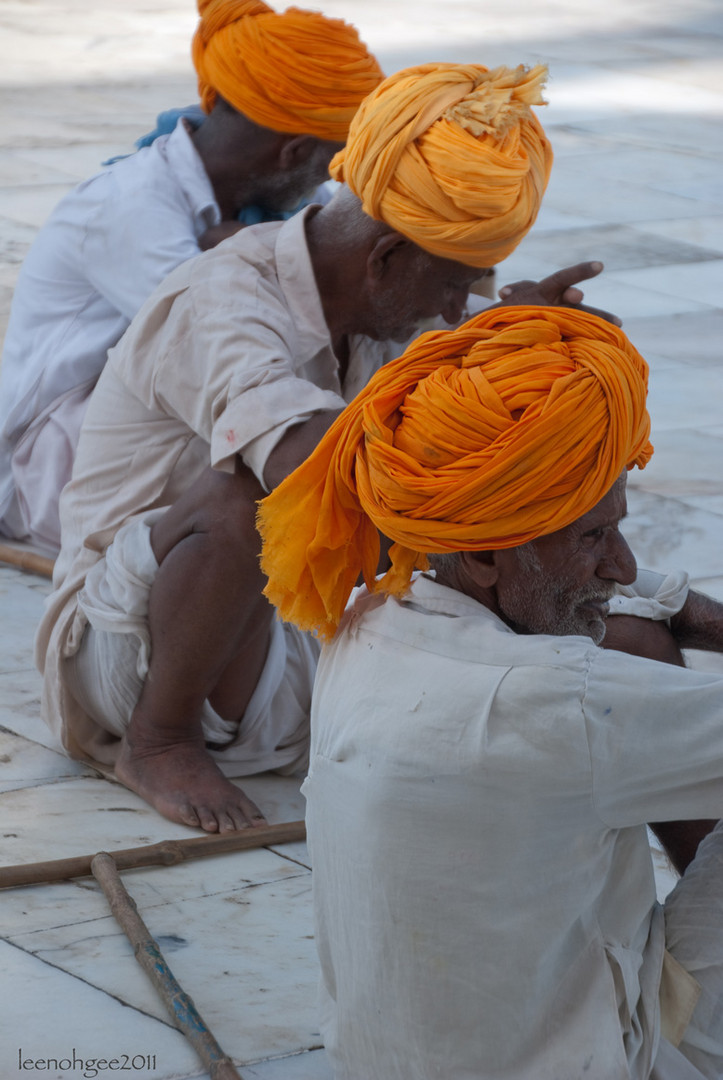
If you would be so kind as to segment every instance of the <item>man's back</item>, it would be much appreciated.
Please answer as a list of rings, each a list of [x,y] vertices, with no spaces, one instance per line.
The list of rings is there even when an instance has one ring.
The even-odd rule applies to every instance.
[[[173,133],[82,183],[63,199],[39,234],[22,267],[15,293],[3,353],[0,386],[0,520],[9,506],[13,491],[9,460],[30,426],[71,392],[90,392],[104,366],[108,349],[114,345],[154,288],[174,267],[198,254],[198,239],[220,216],[211,185],[182,121]]]
[[[723,775],[719,680],[598,649],[584,637],[520,636],[471,598],[419,577],[405,601],[366,599],[322,655],[315,688],[310,774],[306,786],[324,992],[324,1034],[339,1080],[365,1074],[392,1078],[431,1077],[539,1080],[648,1076],[658,1033],[658,987],[664,948],[662,913],[658,907],[644,821],[667,815],[696,816],[706,799],[692,793],[705,759]],[[706,738],[692,754],[690,733],[665,725],[665,741],[656,738],[662,686],[671,711],[681,708],[681,694],[700,688]]]

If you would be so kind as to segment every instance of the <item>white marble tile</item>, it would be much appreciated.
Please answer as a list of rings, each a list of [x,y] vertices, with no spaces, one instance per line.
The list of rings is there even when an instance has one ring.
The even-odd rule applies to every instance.
[[[72,156],[68,155],[65,147],[42,147],[30,148],[20,151],[15,155],[18,165],[24,168],[31,176],[37,171],[41,176],[46,175],[50,176],[56,171],[65,173],[64,179],[70,179],[74,184],[101,171],[103,162],[112,157],[123,154],[131,154],[135,149],[132,139],[128,144],[119,139],[115,141],[94,142],[74,147]],[[135,137],[139,137],[146,132],[139,129]]]
[[[152,908],[141,908],[141,913],[179,983],[189,995],[227,1053],[240,1061],[255,1061],[320,1046],[315,1003],[317,972],[312,926],[310,873],[300,871],[297,877],[239,889],[224,894],[177,901]],[[14,944],[150,1016],[165,1019],[165,1009],[134,958],[132,948],[110,914],[104,918],[35,932],[9,935]]]
[[[704,430],[697,430],[689,424],[686,428],[664,430],[657,426],[657,413],[652,408],[654,455],[644,470],[633,470],[628,477],[629,491],[640,490],[689,502],[691,497],[720,498],[723,493],[723,429],[719,426]]]
[[[222,903],[223,911],[228,907],[224,897],[238,889],[299,878],[309,871],[272,851],[261,848],[190,860],[174,866],[159,866],[122,870],[123,881],[139,907],[146,911],[189,899],[206,898],[210,904]],[[91,875],[67,881],[9,887],[0,892],[2,907],[2,931],[5,936],[32,935],[57,927],[68,926],[105,918],[108,914],[108,906],[100,888]],[[89,845],[84,848],[78,842],[75,855],[91,855],[102,849],[114,851],[127,845]],[[17,866],[3,853],[6,840],[3,836],[0,842],[2,865]],[[164,838],[161,824],[158,835],[148,838],[154,842]],[[27,856],[21,859],[19,865],[24,866],[33,861]],[[45,855],[52,859],[55,853],[46,851]]]
[[[112,1059],[126,1055],[155,1055],[155,1067],[127,1074],[150,1080],[162,1080],[203,1075],[195,1053],[182,1035],[168,1024],[146,1015],[133,1006],[129,1008],[111,996],[8,943],[0,941],[0,964],[4,1019],[0,1027],[0,1074],[5,1078],[27,1076],[28,1068],[18,1069],[18,1052],[22,1051],[22,1060],[71,1059],[75,1050],[76,1059]],[[39,1067],[48,1077],[80,1076],[79,1071],[56,1072]]]
[[[618,272],[604,272],[598,278],[584,284],[585,303],[614,313],[624,320],[623,330],[628,319],[643,317],[662,317],[690,313],[699,313],[705,317],[711,310],[710,305],[676,294],[672,283],[668,292],[659,291],[626,281],[621,280]]]
[[[685,113],[676,120],[672,115],[661,108],[649,110],[624,110],[604,116],[591,115],[579,118],[578,125],[585,132],[639,147],[661,148],[673,153],[699,153],[701,146],[717,147],[720,130],[718,114],[704,115],[693,112]],[[720,208],[714,206],[703,213],[719,214]],[[653,219],[654,215],[643,213],[641,220]],[[681,205],[686,201],[678,197],[677,203]],[[665,203],[671,208],[675,205],[675,201]],[[684,211],[680,216],[691,216]]]
[[[723,217],[719,214],[710,216],[703,215],[692,218],[652,221],[647,221],[640,225],[631,222],[631,227],[644,234],[649,233],[671,239],[699,245],[707,249],[723,252]]]
[[[718,260],[719,256],[715,250],[707,250],[697,245],[644,233],[624,225],[617,226],[603,225],[596,227],[588,225],[581,228],[567,228],[558,230],[532,231],[521,244],[520,251],[522,257],[558,261],[565,264],[597,259],[604,263],[606,272],[683,263],[701,263]]]
[[[31,188],[19,186],[7,187],[3,190],[3,214],[15,222],[36,227],[42,226],[59,201],[73,186],[73,182],[69,179],[67,182],[41,185],[35,185]]]
[[[633,316],[626,319],[625,330],[630,339],[648,360],[653,355],[670,359],[682,366],[689,364],[698,365],[709,364],[720,368],[723,337],[723,311],[719,309],[710,309],[704,312],[680,313],[666,318]],[[697,377],[697,373],[681,370],[681,378]]]
[[[665,294],[672,294],[676,298],[685,299],[719,308],[723,302],[723,258],[715,261],[660,267],[650,267],[642,269],[628,269],[613,272],[614,279],[624,284]]]
[[[243,1069],[244,1080],[333,1080],[333,1073],[324,1049],[319,1049],[292,1056],[270,1060],[252,1066],[246,1065]]]
[[[720,404],[723,399],[723,369],[712,365],[697,367],[676,364],[673,368],[652,371],[649,381],[648,408],[651,416],[653,443],[664,431],[691,427],[693,418],[696,430],[702,430],[719,425],[722,418]],[[719,469],[723,466],[723,443],[719,448],[712,444],[709,449]],[[720,472],[721,482],[719,490],[723,491],[723,471]]]
[[[611,181],[641,185],[681,194],[676,186],[697,183],[716,185],[720,195],[720,183],[719,164],[713,157],[705,156],[703,147],[701,154],[676,155],[653,147],[642,149],[610,145],[605,153],[578,155],[565,162],[565,170],[567,174],[578,177],[587,183],[594,177],[595,186],[606,185]],[[686,198],[699,198],[705,201],[716,197],[710,193],[694,196],[686,194]]]
[[[69,155],[61,148],[57,148],[58,162],[61,167],[51,167],[39,162],[33,162],[30,157],[23,156],[23,153],[10,149],[0,149],[0,190],[7,187],[56,184],[66,184],[74,179],[73,173],[68,171],[67,166]]]
[[[4,568],[0,567],[0,611],[3,615],[0,619],[0,672],[8,672],[17,671],[24,667],[34,667],[32,656],[32,644],[37,625],[43,609],[43,597],[30,589],[27,579],[15,573],[5,573]]]
[[[603,226],[605,220],[601,217],[597,219],[594,214],[594,206],[587,207],[588,213],[570,213],[552,206],[544,199],[535,223],[529,235],[532,236],[542,232]],[[523,249],[527,240],[522,240]]]
[[[647,185],[614,180],[595,186],[595,195],[591,196],[589,177],[553,168],[545,199],[549,206],[568,213],[578,214],[593,213],[596,217],[618,224],[655,220],[666,217],[680,218],[715,215],[721,208],[715,202],[705,202],[655,189]]]
[[[0,808],[4,829],[15,834],[15,838],[6,842],[3,861],[17,863],[46,858],[61,858],[103,850],[110,851],[160,841],[201,835],[201,831],[174,823],[162,817],[138,796],[121,785],[109,780],[86,776],[30,789],[19,789],[0,795]],[[51,832],[54,837],[52,856],[48,855],[47,837]]]
[[[13,221],[0,215],[0,263],[13,265],[20,264],[24,258],[37,233],[37,229],[33,226]]]
[[[47,726],[41,718],[40,703],[42,680],[38,672],[31,666],[21,667],[16,671],[0,673],[0,727],[30,739],[34,742],[51,750],[61,751],[62,747],[57,737]]]
[[[637,489],[631,481],[628,491],[628,505],[629,515],[625,522],[624,533],[641,566],[663,572],[673,569],[683,569],[697,577],[718,576],[721,572],[720,531],[722,522],[719,516],[693,508],[680,501]]]
[[[0,794],[18,788],[29,788],[42,783],[54,782],[60,779],[90,774],[88,768],[70,759],[63,753],[54,752],[27,739],[0,729]]]

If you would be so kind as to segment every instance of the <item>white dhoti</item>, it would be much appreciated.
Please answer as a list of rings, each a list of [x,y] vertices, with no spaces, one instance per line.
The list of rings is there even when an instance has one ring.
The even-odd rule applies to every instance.
[[[16,523],[12,534],[18,539],[28,538],[42,547],[57,550],[60,546],[59,498],[64,487],[70,480],[81,428],[94,383],[87,383],[68,392],[45,409],[33,422],[20,439],[13,453],[11,465],[20,521]]]
[[[78,652],[64,661],[64,679],[70,692],[94,722],[120,738],[126,730],[149,669],[151,644],[148,622],[149,593],[159,567],[150,545],[150,527],[165,511],[159,508],[129,522],[119,531],[104,558],[92,568],[77,602],[88,621]],[[260,678],[242,719],[232,722],[222,719],[206,700],[202,712],[202,730],[210,752],[227,775],[240,776],[271,770],[289,773],[306,768],[308,757],[310,702],[319,651],[317,640],[276,619],[272,625],[268,655]]]

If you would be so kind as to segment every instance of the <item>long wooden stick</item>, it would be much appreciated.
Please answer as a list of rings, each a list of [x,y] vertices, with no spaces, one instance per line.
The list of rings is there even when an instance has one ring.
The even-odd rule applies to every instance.
[[[155,844],[120,850],[113,853],[113,859],[118,871],[156,865],[173,865],[196,858],[304,840],[306,835],[305,824],[302,820],[272,825],[256,827],[225,833],[173,840],[167,840]],[[92,875],[91,866],[94,854],[48,861],[0,867],[0,889],[5,888],[64,880]]]
[[[232,1061],[223,1051],[197,1010],[191,998],[184,992],[171,971],[158,945],[138,912],[136,905],[120,878],[113,857],[106,853],[99,853],[92,859],[91,870],[106,896],[112,912],[133,947],[135,956],[161,998],[173,1022],[188,1040],[209,1072],[211,1080],[242,1080]]]
[[[53,559],[15,545],[0,542],[0,561],[17,567],[22,570],[35,573],[52,579],[54,563]]]

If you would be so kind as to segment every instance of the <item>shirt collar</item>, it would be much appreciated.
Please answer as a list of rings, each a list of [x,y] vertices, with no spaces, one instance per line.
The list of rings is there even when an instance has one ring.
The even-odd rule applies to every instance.
[[[414,576],[408,592],[401,602],[410,602],[429,611],[454,616],[472,616],[489,618],[509,633],[515,633],[508,625],[487,607],[466,594],[437,582],[433,576],[420,573]]]
[[[277,235],[275,247],[275,258],[278,280],[300,339],[312,352],[324,348],[331,349],[330,333],[325,320],[306,238],[305,223],[310,214],[319,208],[310,205],[299,212],[281,226]]]
[[[181,117],[172,133],[168,136],[165,146],[166,158],[181,188],[189,201],[194,217],[201,219],[206,227],[220,223],[221,215],[212,187],[199,154],[196,150],[183,118]]]

